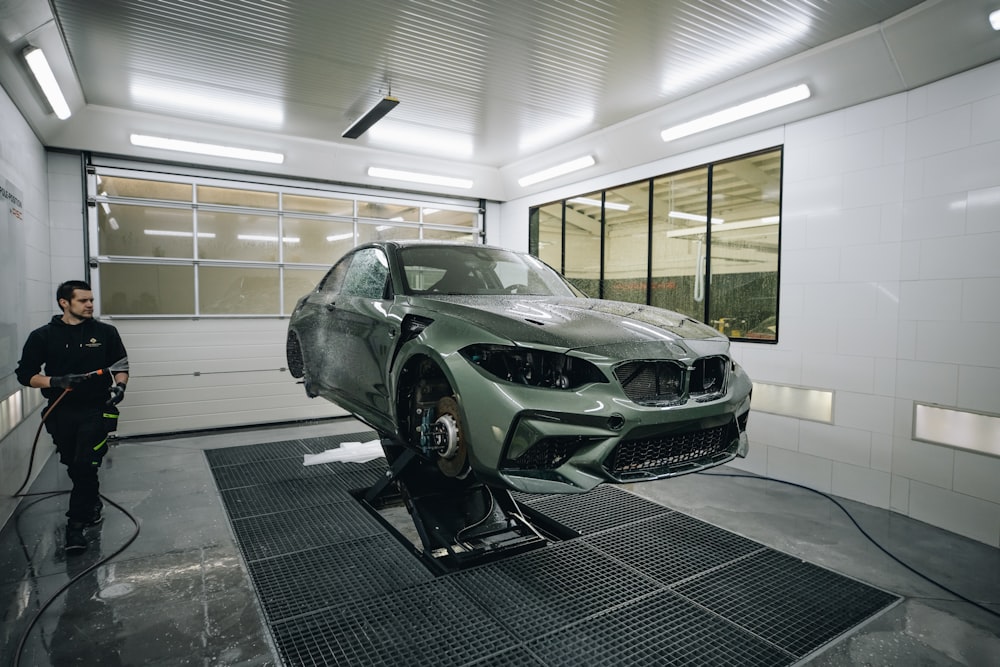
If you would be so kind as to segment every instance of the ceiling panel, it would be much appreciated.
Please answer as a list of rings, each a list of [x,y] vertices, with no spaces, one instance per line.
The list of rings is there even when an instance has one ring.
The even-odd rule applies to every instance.
[[[1000,39],[986,26],[987,0],[504,0],[87,0],[0,0],[7,51],[0,59],[0,79],[42,140],[93,144],[67,147],[116,151],[96,143],[124,133],[92,125],[126,120],[133,132],[174,122],[194,137],[243,137],[246,144],[270,136],[274,143],[297,140],[321,142],[331,150],[370,150],[374,156],[410,155],[497,169],[532,159],[567,142],[604,133],[644,115],[696,101],[701,93],[752,79],[756,85],[781,85],[798,60],[809,53],[820,68],[807,74],[821,81],[824,68],[859,68],[850,47],[870,30],[862,91],[825,91],[824,109],[835,108],[838,93],[846,100],[896,92],[1000,57]],[[36,96],[16,64],[3,60],[56,26],[85,103],[70,120],[59,126],[28,96]],[[371,132],[356,140],[341,139],[341,133],[378,98],[391,92],[401,102],[382,123],[398,137],[381,140]],[[437,137],[461,140],[454,153]],[[428,134],[430,141],[404,141]]]

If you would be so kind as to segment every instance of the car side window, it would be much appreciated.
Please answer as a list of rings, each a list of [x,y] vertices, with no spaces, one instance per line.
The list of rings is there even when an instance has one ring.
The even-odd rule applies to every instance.
[[[357,296],[372,299],[385,299],[386,286],[388,275],[388,262],[382,250],[378,248],[367,248],[356,252],[353,257],[344,279],[341,294],[348,296]]]
[[[339,293],[343,284],[349,266],[352,258],[349,256],[342,259],[333,266],[316,288],[316,293],[327,297],[335,295]]]

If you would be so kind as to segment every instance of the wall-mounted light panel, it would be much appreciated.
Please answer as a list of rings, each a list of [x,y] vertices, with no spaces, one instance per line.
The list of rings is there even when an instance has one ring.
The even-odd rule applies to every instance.
[[[833,423],[833,391],[785,385],[753,382],[752,407],[755,411],[825,423]]]
[[[989,455],[1000,456],[1000,415],[962,410],[933,404],[914,403],[913,439],[919,441],[940,444]]]

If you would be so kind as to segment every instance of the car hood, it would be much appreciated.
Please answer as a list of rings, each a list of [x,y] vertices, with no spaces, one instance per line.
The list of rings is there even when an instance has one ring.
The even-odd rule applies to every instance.
[[[413,298],[414,304],[447,316],[455,317],[519,344],[534,344],[571,349],[591,349],[596,353],[602,348],[624,344],[657,343],[678,343],[682,341],[729,341],[720,332],[683,314],[649,306],[600,299],[516,296],[449,296]]]

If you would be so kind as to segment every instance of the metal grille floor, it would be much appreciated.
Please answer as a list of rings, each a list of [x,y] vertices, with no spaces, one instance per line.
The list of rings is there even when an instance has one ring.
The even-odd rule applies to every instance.
[[[795,665],[901,599],[897,596],[782,553],[613,486],[602,486],[586,494],[563,496],[516,495],[520,502],[575,531],[580,536],[460,572],[437,577],[349,493],[373,485],[386,469],[385,460],[303,466],[303,456],[376,436],[372,432],[208,450],[206,455],[279,653],[287,665],[537,665]]]

